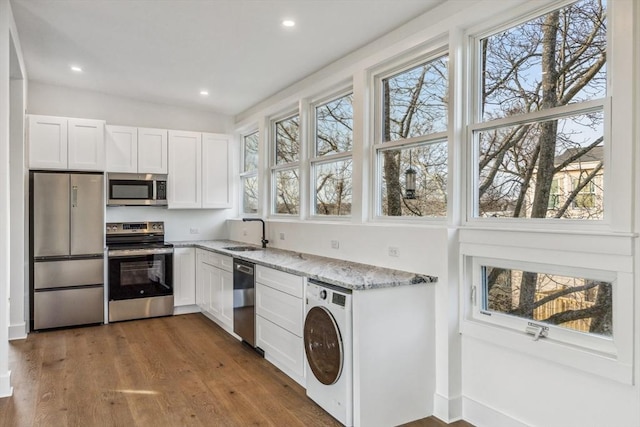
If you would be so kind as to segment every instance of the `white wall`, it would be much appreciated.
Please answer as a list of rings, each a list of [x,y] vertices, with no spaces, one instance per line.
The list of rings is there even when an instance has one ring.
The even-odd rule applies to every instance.
[[[460,307],[466,305],[461,277],[459,230],[469,227],[465,222],[465,186],[461,148],[467,143],[464,117],[467,109],[465,93],[469,79],[466,73],[468,35],[478,33],[552,4],[567,4],[550,0],[535,2],[482,0],[463,2],[450,1],[358,51],[334,63],[239,115],[236,125],[240,131],[257,127],[265,134],[269,118],[350,82],[354,89],[354,193],[355,215],[346,223],[315,222],[311,220],[268,218],[269,201],[263,199],[261,205],[267,219],[270,246],[439,276],[436,291],[436,389],[434,398],[434,414],[448,423],[462,417],[480,427],[539,426],[543,427],[632,426],[640,426],[639,343],[640,318],[623,309],[618,320],[624,324],[623,329],[635,328],[633,347],[635,351],[633,385],[624,384],[559,363],[534,357],[526,353],[460,332]],[[450,63],[453,68],[452,87],[454,101],[450,150],[450,213],[446,224],[439,226],[379,223],[368,220],[368,186],[372,182],[365,168],[370,156],[371,133],[370,76],[378,67],[412,50],[416,50],[442,37],[447,40],[450,50]],[[624,235],[629,247],[640,247],[637,235],[631,235],[631,206],[635,195],[628,184],[637,173],[632,167],[632,145],[639,146],[633,125],[640,117],[637,107],[638,91],[632,92],[640,62],[637,56],[638,28],[639,5],[633,0],[617,0],[610,3],[614,12],[609,17],[611,46],[618,51],[609,57],[607,67],[613,80],[613,156],[615,166],[608,173],[619,186],[608,187],[612,198],[624,200],[623,209],[615,210],[604,228],[604,235]],[[258,244],[260,239],[259,224],[229,220],[230,239]],[[615,258],[600,244],[599,234],[574,232],[574,240],[581,238],[602,255],[602,262]],[[261,165],[260,174],[262,195],[268,194],[268,165]],[[526,251],[527,245],[541,239],[532,232],[517,243]],[[388,257],[388,246],[399,247],[400,258]],[[632,312],[640,309],[640,292],[635,291]],[[636,198],[634,219],[640,217],[640,203]],[[340,249],[331,249],[331,240],[339,240]],[[635,255],[634,264],[638,272],[640,256]],[[634,277],[634,289],[638,288],[639,278]],[[636,66],[633,77],[629,60]],[[261,145],[261,155],[269,150]],[[489,231],[485,243],[492,241]],[[616,270],[615,262],[607,267]]]
[[[165,240],[170,241],[199,240],[226,239],[228,234],[225,222],[229,214],[229,210],[222,209],[192,210],[178,210],[155,207],[106,207],[106,222],[134,221],[165,221]],[[197,233],[191,233],[191,229],[196,229]]]
[[[11,197],[11,187],[16,181],[23,182],[23,177],[10,174],[12,157],[10,150],[12,139],[18,133],[15,127],[20,125],[20,120],[15,120],[16,111],[24,101],[25,82],[12,82],[12,77],[17,78],[25,76],[22,54],[9,0],[0,0],[0,397],[8,396],[12,394],[9,365],[8,366],[10,312],[9,297],[18,298],[22,303],[23,293],[18,292],[17,296],[11,295],[13,289],[9,283],[14,274],[21,271],[14,271],[16,263],[11,260],[10,252],[14,247],[12,240],[21,237],[11,233],[12,224],[10,215],[17,214],[10,209]],[[24,217],[16,219],[16,227],[20,227]],[[18,270],[22,270],[23,264],[17,262]],[[10,119],[13,113],[14,120]]]
[[[221,133],[229,133],[232,129],[232,117],[203,110],[189,109],[141,101],[97,92],[44,84],[36,81],[29,81],[29,88],[27,114],[48,115],[106,120],[107,124],[116,125]]]

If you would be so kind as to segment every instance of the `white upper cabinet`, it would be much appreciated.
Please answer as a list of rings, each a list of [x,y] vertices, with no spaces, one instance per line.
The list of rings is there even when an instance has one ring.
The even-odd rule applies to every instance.
[[[231,139],[230,135],[220,134],[212,134],[204,133],[202,137],[202,208],[231,208],[230,189],[230,181],[229,170],[231,149],[230,148]]]
[[[105,122],[101,120],[79,119],[73,119],[69,118],[32,115],[28,116],[29,164],[30,169],[49,169],[72,170],[104,171],[105,163],[105,156],[104,133]]]
[[[168,202],[168,208],[231,208],[230,192],[229,163],[229,157],[231,153],[230,144],[232,139],[231,135],[175,131],[169,131],[169,149]]]
[[[133,127],[129,127],[106,125],[106,132],[107,172],[137,173],[138,153],[138,135],[137,128]]]
[[[167,153],[167,130],[159,129],[114,126],[108,125],[107,130],[106,150],[107,154],[107,172],[168,174]]]
[[[202,174],[201,164],[202,154],[202,141],[201,134],[196,132],[178,131],[169,131],[169,157],[168,192],[167,196],[169,208],[202,208],[201,186]]]
[[[142,128],[138,128],[138,173],[167,174],[168,170],[167,152],[168,148],[168,137],[167,130],[162,129]]]

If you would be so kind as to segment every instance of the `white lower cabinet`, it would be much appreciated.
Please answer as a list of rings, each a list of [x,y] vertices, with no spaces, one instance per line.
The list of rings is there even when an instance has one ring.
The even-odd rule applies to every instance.
[[[305,279],[302,277],[261,266],[256,266],[256,346],[265,351],[265,358],[299,383],[304,386],[304,356],[303,331],[304,305],[303,298]]]
[[[173,256],[173,272],[174,300],[175,314],[182,314],[195,311],[196,299],[196,261],[195,248],[175,248]]]
[[[296,335],[260,316],[256,316],[256,340],[257,346],[264,350],[266,358],[284,372],[299,382],[304,375],[304,350],[302,337]]]
[[[196,302],[202,312],[219,325],[229,332],[233,332],[233,287],[232,258],[227,256],[217,254],[201,249],[196,249]]]

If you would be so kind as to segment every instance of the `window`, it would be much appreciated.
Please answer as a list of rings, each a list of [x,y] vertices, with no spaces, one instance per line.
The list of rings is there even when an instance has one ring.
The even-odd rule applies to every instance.
[[[254,132],[243,137],[242,150],[242,171],[240,176],[242,193],[242,212],[246,214],[254,214],[258,212],[258,177],[257,177],[259,153],[259,132]]]
[[[300,154],[300,133],[299,116],[297,114],[278,121],[274,122],[273,129],[275,154],[272,169],[273,206],[271,211],[275,214],[296,215],[299,213],[300,201],[299,166]]]
[[[348,94],[319,105],[315,106],[315,135],[314,154],[311,160],[311,174],[314,185],[314,201],[312,211],[315,215],[332,216],[347,216],[351,215],[352,195],[352,160],[353,130],[353,94]]]
[[[614,339],[618,334],[615,311],[620,308],[615,295],[621,296],[618,286],[617,273],[587,268],[540,264],[522,261],[501,260],[481,257],[468,258],[467,269],[471,269],[472,309],[472,318],[480,322],[501,326],[521,333],[534,335],[539,330],[548,341],[567,344],[607,354],[617,354]]]
[[[607,281],[593,280],[585,278],[519,270],[482,265],[482,309],[490,313],[500,313],[532,320],[537,324],[549,324],[573,330],[607,336],[612,336],[613,326],[612,283]]]
[[[447,211],[448,105],[448,55],[440,54],[420,63],[414,63],[390,75],[378,78],[379,101],[378,110],[378,142],[375,146],[377,183],[376,188],[377,216],[434,217],[446,217]]]
[[[601,0],[582,0],[502,31],[477,39],[478,82],[476,123],[471,126],[473,141],[474,187],[472,217],[525,218],[544,218],[600,220],[604,217],[603,183],[605,151],[607,142],[604,129],[606,88],[606,3]]]

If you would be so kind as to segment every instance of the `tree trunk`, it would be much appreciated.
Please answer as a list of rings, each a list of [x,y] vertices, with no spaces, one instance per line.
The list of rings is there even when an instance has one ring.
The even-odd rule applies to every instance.
[[[551,185],[553,180],[557,133],[557,120],[550,120],[540,124],[539,154],[534,197],[531,214],[531,218],[546,218]],[[543,25],[542,70],[542,109],[549,109],[558,106],[558,96],[557,92],[558,76],[555,59],[556,55],[557,34],[559,26],[559,11],[548,14]]]
[[[402,216],[402,189],[400,183],[400,150],[384,151],[384,179],[386,183],[387,199],[387,215],[392,216]],[[384,126],[384,141],[390,141],[391,137],[390,132],[390,115],[389,110],[390,104],[388,80],[384,80],[384,102],[383,106]]]
[[[604,282],[598,285],[598,288],[596,300],[594,307],[599,307],[597,314],[592,317],[589,332],[605,335],[611,335],[613,329],[612,320],[612,287],[610,283]]]

